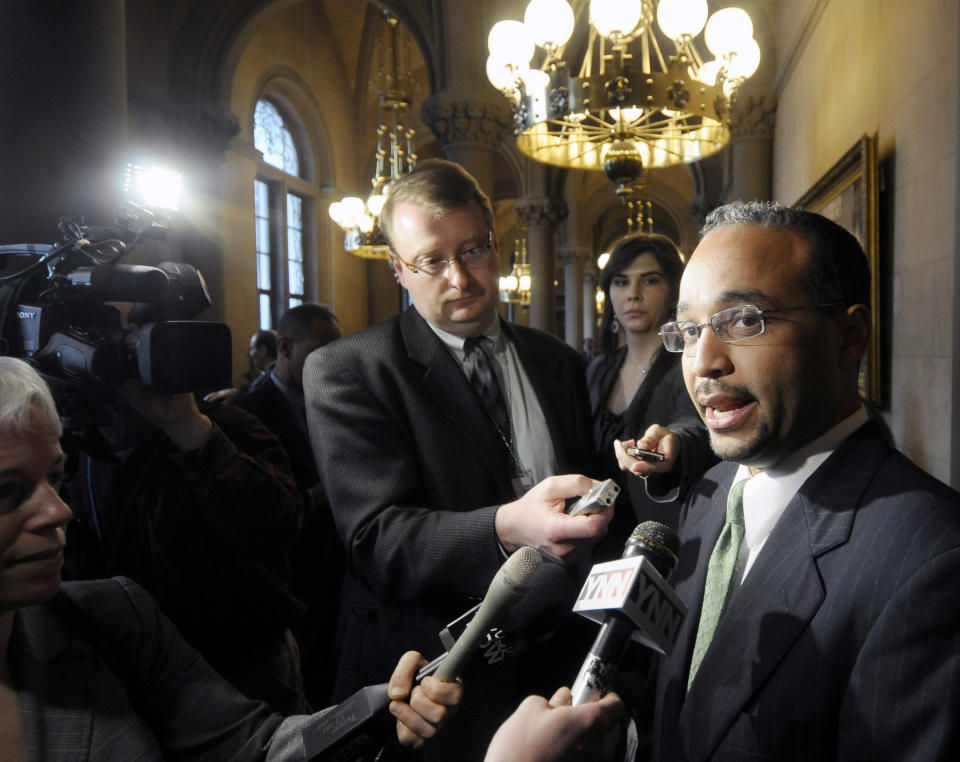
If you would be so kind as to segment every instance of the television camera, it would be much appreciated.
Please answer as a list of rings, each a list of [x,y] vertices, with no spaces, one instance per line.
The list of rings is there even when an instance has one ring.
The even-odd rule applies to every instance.
[[[98,402],[109,402],[125,379],[139,378],[144,385],[166,393],[203,392],[231,385],[232,348],[229,327],[222,323],[190,320],[212,303],[202,273],[186,263],[163,262],[156,266],[117,264],[143,238],[163,238],[167,228],[166,219],[151,209],[126,200],[117,212],[115,227],[90,227],[64,216],[57,225],[64,239],[58,244],[17,244],[0,246],[0,353],[26,358],[47,378],[60,404],[67,398]]]

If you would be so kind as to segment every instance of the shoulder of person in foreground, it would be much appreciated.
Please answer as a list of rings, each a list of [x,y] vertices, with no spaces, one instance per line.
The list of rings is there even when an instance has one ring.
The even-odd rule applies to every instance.
[[[281,718],[262,703],[246,698],[227,682],[187,643],[145,590],[131,580],[119,577],[114,579],[63,583],[60,596],[51,603],[74,636],[91,644],[99,658],[122,685],[136,714],[151,730],[166,755],[181,757],[206,755],[222,758],[257,758],[263,755]],[[110,741],[117,744],[118,754],[123,745],[122,736]]]

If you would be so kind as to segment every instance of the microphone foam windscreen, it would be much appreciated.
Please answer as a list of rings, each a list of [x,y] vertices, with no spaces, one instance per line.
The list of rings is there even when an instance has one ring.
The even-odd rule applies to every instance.
[[[504,581],[512,587],[517,588],[524,588],[528,586],[542,559],[538,551],[532,547],[524,546],[519,549],[505,562],[503,569]]]

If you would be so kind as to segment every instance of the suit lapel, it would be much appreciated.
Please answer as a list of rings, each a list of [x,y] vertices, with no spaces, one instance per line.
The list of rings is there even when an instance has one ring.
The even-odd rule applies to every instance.
[[[678,723],[680,736],[686,739],[691,760],[706,759],[737,715],[763,683],[811,619],[823,600],[824,592],[809,545],[801,540],[807,533],[802,497],[798,495],[789,504],[741,588],[730,601],[683,705]]]
[[[669,687],[682,702],[674,740],[688,751],[682,758],[697,761],[707,759],[738,714],[757,693],[813,617],[826,596],[817,566],[818,557],[847,541],[859,501],[879,462],[879,452],[869,424],[847,440],[802,486],[785,509],[743,585],[729,603],[685,701],[676,684]],[[696,568],[683,599],[694,602],[683,631],[683,668],[673,672],[685,687],[689,657],[699,617],[708,558],[722,527],[726,496],[735,470],[731,467],[714,494],[709,510],[714,516],[705,519],[697,535],[703,539]]]
[[[89,648],[75,642],[53,611],[52,602],[40,607],[29,607],[18,612],[14,624],[13,661],[20,694],[27,749],[43,750],[43,755],[65,760],[85,760],[89,758],[93,721],[92,689],[95,681],[93,655]]]
[[[422,317],[411,306],[400,315],[400,326],[408,357],[423,368],[422,383],[424,389],[445,414],[451,427],[458,430],[463,446],[476,453],[506,494],[514,494],[510,479],[510,456],[506,446],[465,375],[447,349]]]

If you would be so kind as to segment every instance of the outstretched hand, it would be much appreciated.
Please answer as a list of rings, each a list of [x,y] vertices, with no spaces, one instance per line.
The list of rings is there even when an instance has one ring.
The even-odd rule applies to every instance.
[[[664,426],[657,424],[652,424],[639,439],[614,440],[614,450],[621,469],[639,476],[645,476],[656,473],[669,473],[678,462],[681,444],[678,436]],[[626,448],[635,446],[641,449],[660,453],[665,456],[662,462],[654,463],[635,458],[627,453]]]
[[[616,749],[620,733],[620,720],[626,715],[624,706],[616,693],[609,693],[598,701],[572,706],[569,688],[560,688],[549,701],[539,696],[528,696],[496,732],[487,752],[484,762],[578,762],[610,760]]]
[[[597,481],[582,475],[568,474],[548,477],[536,485],[516,501],[500,506],[495,516],[495,530],[505,550],[511,553],[526,544],[563,561],[570,561],[578,549],[590,546],[605,534],[609,523],[613,516],[613,505],[589,515],[570,516],[564,512],[567,499],[585,494]]]

